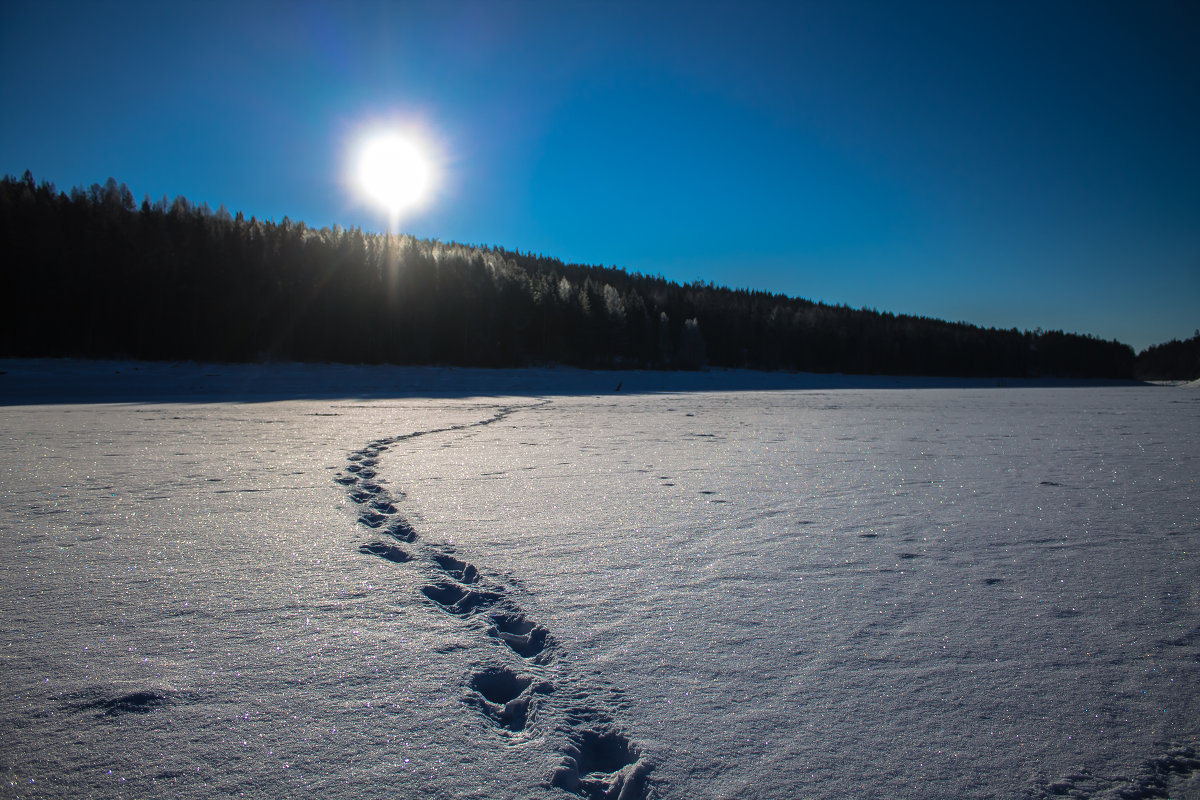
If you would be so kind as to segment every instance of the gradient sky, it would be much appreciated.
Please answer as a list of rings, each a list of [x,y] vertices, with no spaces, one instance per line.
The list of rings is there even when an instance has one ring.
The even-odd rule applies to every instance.
[[[384,230],[387,220],[351,184],[352,152],[366,130],[386,122],[417,129],[436,145],[442,179],[430,204],[402,220],[401,229],[421,236],[504,247],[641,272],[998,327],[1059,329],[1121,340],[1137,348],[1190,335],[1200,324],[1200,5],[1196,2],[1014,2],[574,3],[570,2],[210,3],[65,3],[9,1],[0,6],[0,172],[54,182],[61,189],[118,178],[140,199],[174,195],[263,217]]]

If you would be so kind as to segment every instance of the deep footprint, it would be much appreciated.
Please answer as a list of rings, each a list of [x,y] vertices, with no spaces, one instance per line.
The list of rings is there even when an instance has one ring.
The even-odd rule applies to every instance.
[[[547,629],[535,623],[520,613],[494,613],[489,616],[488,635],[502,642],[522,658],[533,659],[540,664],[539,656],[546,652],[551,640]]]
[[[445,554],[434,554],[433,559],[437,565],[451,577],[464,584],[472,584],[478,582],[479,574],[476,568],[472,565]]]
[[[358,519],[359,523],[371,528],[378,528],[387,520],[387,516],[373,512],[362,512]]]
[[[646,797],[646,780],[650,767],[648,763],[640,760],[636,747],[621,733],[606,726],[572,732],[563,762],[551,775],[551,785],[591,800],[640,800]]]
[[[403,518],[399,518],[391,521],[387,526],[385,530],[387,534],[400,541],[408,543],[414,542],[417,538],[416,530]]]
[[[456,584],[446,583],[438,583],[422,587],[421,591],[428,598],[449,613],[459,616],[468,616],[489,607],[501,599],[500,595],[493,592],[470,590]]]
[[[463,701],[474,706],[499,725],[512,732],[520,732],[526,727],[532,693],[526,694],[532,683],[532,677],[520,676],[505,668],[489,668],[471,678],[470,687],[474,693]]]
[[[399,547],[382,542],[373,542],[360,545],[359,550],[361,553],[379,556],[395,563],[403,563],[411,560],[411,556]]]

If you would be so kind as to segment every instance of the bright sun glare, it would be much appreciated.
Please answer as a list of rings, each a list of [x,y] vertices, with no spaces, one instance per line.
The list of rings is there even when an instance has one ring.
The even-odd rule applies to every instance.
[[[401,213],[422,203],[427,198],[432,178],[432,170],[430,160],[413,139],[397,134],[385,134],[371,139],[364,146],[359,157],[358,174],[360,186],[373,199],[385,207],[394,221]]]

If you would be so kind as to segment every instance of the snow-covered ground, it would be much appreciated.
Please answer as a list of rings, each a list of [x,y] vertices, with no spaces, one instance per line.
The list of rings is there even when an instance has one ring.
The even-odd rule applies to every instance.
[[[984,383],[785,376],[326,368],[0,362],[0,772],[6,797],[460,797],[503,798],[1184,797],[1200,795],[1200,399],[1196,387],[989,387]],[[59,398],[71,404],[14,405]]]

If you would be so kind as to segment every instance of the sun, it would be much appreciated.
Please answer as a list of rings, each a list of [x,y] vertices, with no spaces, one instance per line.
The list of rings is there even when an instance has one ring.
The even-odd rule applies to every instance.
[[[358,183],[362,190],[373,200],[386,208],[391,218],[396,220],[404,212],[419,206],[428,199],[433,177],[433,169],[431,159],[415,138],[397,133],[383,133],[371,137],[363,144],[358,160]]]

